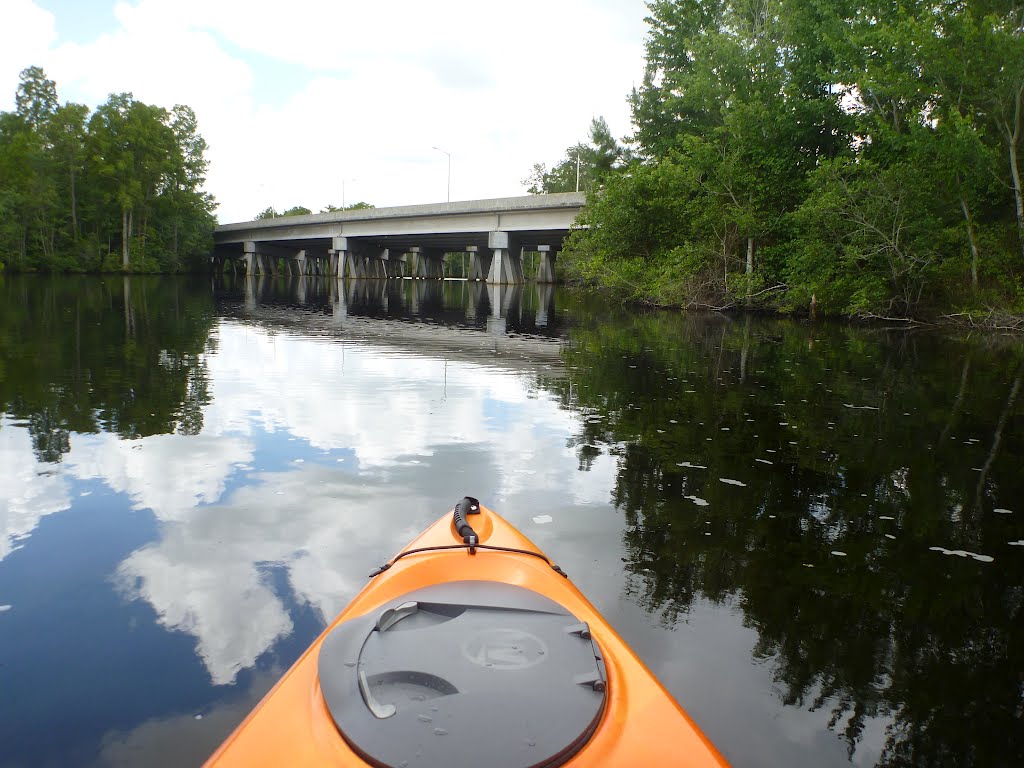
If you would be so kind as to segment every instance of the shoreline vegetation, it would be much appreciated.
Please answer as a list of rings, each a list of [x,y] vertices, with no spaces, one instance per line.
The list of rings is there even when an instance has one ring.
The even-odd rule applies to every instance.
[[[131,93],[114,94],[91,114],[87,105],[59,102],[56,85],[41,68],[33,66],[21,71],[14,112],[0,112],[0,272],[167,274],[210,271],[216,202],[203,188],[208,167],[207,144],[198,131],[197,118],[190,106],[176,105],[171,111],[135,100]],[[256,215],[256,219],[310,214],[309,208],[298,206],[279,212],[270,206]],[[370,203],[361,201],[341,207],[329,205],[320,212],[374,208]]]
[[[203,190],[207,166],[205,141],[198,133],[196,116],[190,107],[177,104],[171,111],[135,100],[131,93],[113,94],[92,113],[86,105],[58,101],[56,85],[39,66],[21,71],[14,112],[0,112],[0,272],[100,272],[165,273],[206,270],[212,249],[215,200]]]
[[[532,193],[586,190],[588,201],[559,265],[567,282],[593,287],[625,301],[657,306],[718,310],[732,309],[1024,331],[1024,203],[1019,158],[1024,138],[1024,7],[1015,2],[804,2],[800,0],[655,0],[650,3],[644,80],[629,96],[635,131],[619,144],[601,117],[592,121],[589,140],[570,147],[553,169],[536,163],[524,181]]]

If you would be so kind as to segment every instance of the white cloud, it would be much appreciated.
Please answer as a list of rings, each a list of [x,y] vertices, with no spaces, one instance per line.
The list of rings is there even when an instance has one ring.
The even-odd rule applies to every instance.
[[[34,456],[29,432],[24,428],[14,426],[0,419],[0,561],[7,557],[19,544],[33,532],[43,517],[70,508],[71,504],[66,482],[54,465],[40,463]]]
[[[174,520],[183,517],[198,504],[210,504],[219,500],[234,464],[243,464],[252,458],[252,447],[243,439],[230,436],[188,436],[173,434],[156,435],[135,440],[124,440],[111,433],[76,435],[71,438],[71,451],[64,460],[68,471],[81,480],[102,479],[113,491],[128,494],[135,510],[151,509],[160,521]]]
[[[52,14],[38,7],[30,0],[5,0],[4,7],[0,13],[0,85],[0,105],[12,109],[19,74],[24,68],[39,63],[43,55],[57,39],[55,21]]]
[[[376,4],[297,0],[284,8],[275,2],[142,0],[115,6],[116,28],[83,45],[54,42],[53,18],[25,0],[17,0],[17,26],[26,30],[13,54],[0,54],[0,82],[14,82],[26,58],[41,64],[56,81],[62,96],[97,105],[111,92],[133,91],[137,98],[167,106],[184,102],[196,109],[202,133],[210,145],[209,189],[219,199],[221,220],[247,219],[270,203],[280,208],[301,203],[313,209],[341,202],[341,180],[346,179],[346,203],[361,198],[382,206],[443,200],[448,158],[430,148],[438,145],[452,153],[452,198],[458,200],[523,193],[520,181],[535,161],[556,162],[564,148],[585,136],[591,116],[604,115],[619,136],[629,131],[627,92],[642,76],[643,0],[569,0],[559,3],[525,0],[508,7],[462,0]],[[291,80],[268,77],[282,67]]]

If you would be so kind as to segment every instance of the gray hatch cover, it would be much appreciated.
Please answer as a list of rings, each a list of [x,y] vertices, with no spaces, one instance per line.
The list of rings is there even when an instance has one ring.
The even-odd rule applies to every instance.
[[[531,590],[507,584],[481,581],[460,581],[436,585],[405,594],[365,616],[342,622],[324,639],[319,656],[319,682],[331,716],[344,739],[367,763],[388,768],[488,766],[495,768],[552,768],[565,762],[585,744],[596,728],[607,701],[605,667],[587,626],[559,604]]]

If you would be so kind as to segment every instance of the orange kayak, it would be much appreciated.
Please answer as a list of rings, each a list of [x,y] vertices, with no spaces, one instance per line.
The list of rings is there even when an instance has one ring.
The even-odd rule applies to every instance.
[[[530,541],[501,517],[468,497],[373,574],[370,582],[309,648],[207,762],[206,766],[375,766],[388,768],[451,767],[533,768],[662,765],[706,767],[727,765],[709,740],[569,579]]]

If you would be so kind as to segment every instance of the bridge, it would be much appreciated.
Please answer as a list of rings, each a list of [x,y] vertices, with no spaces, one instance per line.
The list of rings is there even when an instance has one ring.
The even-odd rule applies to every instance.
[[[535,253],[537,282],[554,282],[554,262],[585,201],[584,193],[562,193],[347,211],[274,218],[220,225],[215,230],[214,266],[220,271],[228,264],[233,271],[243,266],[247,274],[277,275],[281,272],[369,279],[400,277],[442,279],[454,256],[469,260],[466,278],[496,284],[524,283],[524,254]]]
[[[240,321],[308,336],[339,339],[413,355],[466,361],[509,370],[540,373],[552,378],[565,375],[560,353],[566,341],[555,307],[555,287],[549,284],[516,285],[461,281],[452,283],[430,280],[350,280],[292,275],[284,278],[225,276],[219,287],[222,296],[230,298],[228,313]]]

